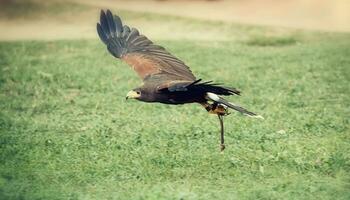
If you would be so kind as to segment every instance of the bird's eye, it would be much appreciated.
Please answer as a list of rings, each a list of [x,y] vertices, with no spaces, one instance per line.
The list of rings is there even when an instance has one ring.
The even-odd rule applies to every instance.
[[[135,92],[139,95],[142,93],[139,91]]]

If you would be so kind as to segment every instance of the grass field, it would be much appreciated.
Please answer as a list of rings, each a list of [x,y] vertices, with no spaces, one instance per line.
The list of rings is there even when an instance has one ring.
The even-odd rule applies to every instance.
[[[288,30],[272,34],[271,28],[256,27],[168,17],[159,23],[165,23],[170,19],[174,22],[205,31],[208,26],[222,31],[225,39],[195,40],[172,39],[157,41],[187,63],[199,78],[218,82],[241,89],[244,94],[240,97],[232,97],[231,100],[263,115],[265,120],[255,120],[235,113],[225,118],[226,132],[226,149],[223,155],[219,153],[219,124],[216,116],[209,116],[200,105],[171,106],[158,104],[149,104],[133,101],[125,101],[126,92],[141,84],[135,74],[124,64],[111,57],[99,39],[81,40],[0,42],[0,199],[226,199],[350,199],[350,137],[349,133],[350,99],[350,34],[308,32]]]

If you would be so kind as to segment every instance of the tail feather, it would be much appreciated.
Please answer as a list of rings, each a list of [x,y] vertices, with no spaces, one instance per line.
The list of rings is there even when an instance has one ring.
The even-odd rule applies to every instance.
[[[219,103],[221,103],[229,107],[230,108],[235,110],[248,116],[258,118],[263,118],[262,116],[248,110],[238,105],[236,105],[225,100],[226,99],[221,98]]]

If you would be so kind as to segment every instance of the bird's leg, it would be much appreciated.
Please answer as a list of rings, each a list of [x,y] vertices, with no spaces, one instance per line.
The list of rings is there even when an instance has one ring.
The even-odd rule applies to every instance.
[[[228,110],[223,106],[215,102],[212,104],[210,104],[206,102],[207,103],[201,103],[201,104],[209,113],[213,114],[217,114],[218,117],[220,122],[221,134],[221,138],[220,149],[222,152],[225,148],[224,141],[224,131],[223,118],[224,116],[230,114],[226,111]]]
[[[225,116],[218,114],[219,122],[220,120],[221,134],[221,138],[220,149],[222,152],[225,148],[224,141],[224,130],[223,117]]]

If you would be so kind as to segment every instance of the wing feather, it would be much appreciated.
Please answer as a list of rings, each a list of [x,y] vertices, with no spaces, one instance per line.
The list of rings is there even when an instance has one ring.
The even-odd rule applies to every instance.
[[[179,80],[196,81],[195,77],[187,65],[183,62],[171,54],[164,48],[155,44],[145,36],[140,34],[138,30],[122,24],[120,17],[116,15],[112,15],[111,11],[104,12],[102,9],[100,17],[100,23],[97,24],[97,31],[100,38],[107,46],[108,51],[114,56],[121,59],[131,66],[142,79],[157,74],[161,74],[169,77],[162,80],[168,80],[172,79]]]
[[[190,91],[188,92],[195,91],[200,91],[204,93],[210,92],[213,93],[220,95],[240,95],[240,91],[238,90],[239,89],[222,86],[219,84],[214,84],[209,81],[205,82],[201,82],[201,78],[195,81],[176,81],[178,80],[173,81],[169,81],[165,83],[161,84],[157,87],[157,91],[162,92],[181,92]]]

